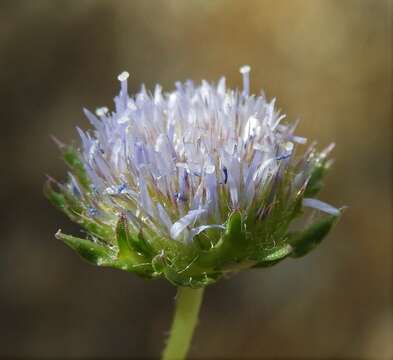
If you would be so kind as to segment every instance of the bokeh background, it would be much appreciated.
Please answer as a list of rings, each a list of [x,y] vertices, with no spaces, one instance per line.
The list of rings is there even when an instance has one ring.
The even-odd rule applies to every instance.
[[[299,133],[318,140],[321,146],[336,141],[335,163],[321,198],[338,206],[350,206],[336,229],[315,252],[300,260],[288,260],[270,269],[245,272],[208,288],[191,354],[195,358],[286,358],[389,359],[393,358],[392,281],[392,3],[387,0],[346,0],[130,1],[42,0],[8,1],[0,0],[0,154],[1,158],[0,217],[2,231],[0,245],[0,357],[13,356],[24,358],[115,358],[119,357],[150,358],[159,356],[172,314],[175,289],[163,281],[148,282],[119,271],[91,267],[52,236],[58,228],[77,234],[81,232],[43,198],[42,187],[46,173],[62,180],[66,171],[56,147],[49,137],[53,134],[67,143],[77,138],[75,125],[88,126],[82,114],[82,107],[112,106],[112,98],[118,90],[116,75],[126,68],[131,74],[130,88],[135,91],[143,81],[150,89],[157,81],[170,90],[175,80],[216,80],[223,74],[232,86],[242,86],[238,68],[243,64],[251,64],[253,92],[263,88],[269,97],[277,97],[279,106],[292,119],[301,118]]]

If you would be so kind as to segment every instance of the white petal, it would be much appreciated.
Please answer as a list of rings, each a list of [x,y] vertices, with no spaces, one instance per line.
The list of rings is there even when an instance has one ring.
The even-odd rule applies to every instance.
[[[260,120],[253,116],[250,116],[245,125],[243,133],[243,140],[246,141],[250,138],[248,137],[252,137],[260,133],[261,129],[259,125],[260,125]]]
[[[88,110],[89,109],[84,108],[83,111],[85,115],[89,121],[96,129],[100,129],[101,125],[100,122],[95,115]]]
[[[300,144],[306,144],[307,142],[307,138],[302,137],[298,136],[290,136],[289,139],[294,142]]]
[[[141,176],[139,179],[140,203],[145,211],[146,212],[151,216],[155,215],[153,213],[153,208],[152,201],[148,192],[146,182]]]
[[[329,144],[320,154],[320,157],[325,158],[326,158],[329,153],[335,148],[335,143],[333,143]]]
[[[327,213],[336,216],[340,215],[340,210],[326,203],[316,199],[310,198],[304,198],[303,201],[303,206],[313,208]]]
[[[159,202],[157,205],[158,214],[160,219],[163,224],[167,227],[168,231],[170,231],[173,224],[172,223],[172,222],[164,208]]]
[[[171,237],[174,239],[177,239],[184,229],[192,223],[202,214],[207,210],[201,209],[198,210],[191,210],[183,217],[179,220],[173,224],[170,230]]]
[[[225,227],[225,226],[217,224],[213,224],[211,225],[204,225],[196,227],[191,230],[188,237],[188,242],[190,242],[195,236],[208,229],[214,228],[223,229],[224,231]]]

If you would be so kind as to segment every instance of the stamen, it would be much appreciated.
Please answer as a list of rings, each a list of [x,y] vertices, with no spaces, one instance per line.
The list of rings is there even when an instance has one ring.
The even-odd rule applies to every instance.
[[[240,68],[240,73],[242,74],[243,78],[243,96],[247,96],[249,95],[250,87],[250,74],[251,68],[249,65],[245,65]]]
[[[126,71],[125,71],[118,75],[118,79],[121,83],[121,93],[123,96],[127,94],[128,89],[127,88],[127,80],[129,77],[129,73]]]

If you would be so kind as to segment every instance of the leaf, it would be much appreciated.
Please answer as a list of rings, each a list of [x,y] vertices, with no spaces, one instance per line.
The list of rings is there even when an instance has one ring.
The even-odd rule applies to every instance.
[[[74,250],[84,259],[90,263],[94,265],[102,265],[103,262],[110,260],[112,255],[111,251],[107,248],[103,246],[97,244],[90,240],[83,239],[69,235],[63,234],[60,230],[55,234],[56,238],[61,240],[67,245]]]
[[[290,255],[293,250],[292,246],[288,244],[285,245],[275,250],[262,258],[257,264],[252,267],[256,268],[263,267],[268,267],[274,265],[283,260],[289,255]]]
[[[295,258],[300,257],[305,255],[317,246],[325,237],[329,232],[339,217],[335,216],[328,216],[317,222],[312,225],[304,231],[289,234],[289,244],[293,246],[293,251],[290,256]]]

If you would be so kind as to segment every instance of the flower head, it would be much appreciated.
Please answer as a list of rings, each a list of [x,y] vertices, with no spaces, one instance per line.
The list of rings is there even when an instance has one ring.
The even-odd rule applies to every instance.
[[[112,113],[106,108],[97,109],[96,115],[85,109],[85,114],[94,129],[86,132],[78,129],[81,140],[81,148],[59,144],[70,170],[67,184],[60,184],[51,179],[47,183],[46,194],[53,203],[87,231],[88,239],[81,239],[58,232],[57,237],[63,240],[83,257],[95,264],[123,269],[149,278],[164,277],[176,285],[198,287],[214,282],[224,274],[238,271],[243,268],[270,266],[288,256],[300,256],[312,249],[327,233],[340,213],[338,209],[313,198],[322,186],[322,179],[331,162],[327,157],[333,145],[320,152],[316,151],[315,144],[305,147],[306,139],[294,134],[296,124],[286,123],[285,116],[275,108],[275,99],[268,101],[264,95],[249,95],[250,67],[245,66],[240,69],[243,79],[243,88],[241,92],[227,88],[225,78],[221,78],[216,86],[204,81],[197,87],[190,81],[183,83],[177,82],[174,92],[164,93],[158,84],[152,94],[143,87],[135,96],[129,96],[127,89],[128,73],[124,72],[118,76],[121,86],[120,94],[114,99],[115,109]],[[329,214],[301,231],[292,231],[292,221],[303,214],[304,207],[310,207]]]

